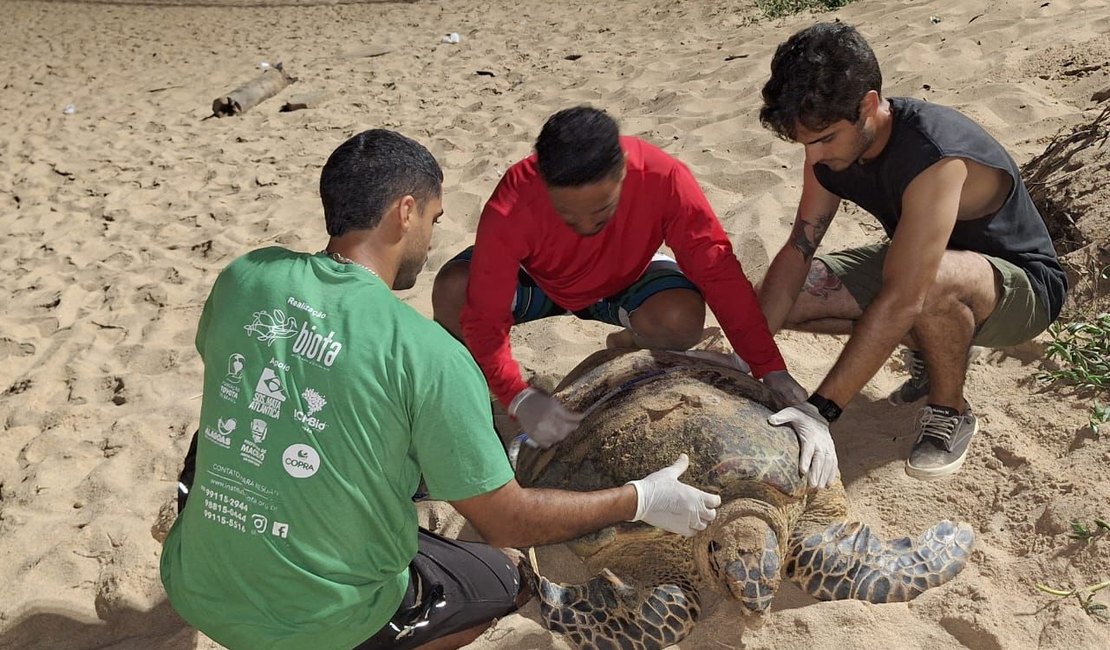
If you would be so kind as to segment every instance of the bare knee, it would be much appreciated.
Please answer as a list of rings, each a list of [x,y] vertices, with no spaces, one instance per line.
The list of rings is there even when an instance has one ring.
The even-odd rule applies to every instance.
[[[981,255],[967,251],[947,251],[938,270],[936,278],[925,297],[922,312],[922,318],[958,314],[960,318],[973,317],[976,323],[981,323],[992,313],[1001,294],[1001,278],[992,265]]]
[[[962,299],[960,287],[947,284],[933,283],[922,302],[919,318],[948,314],[968,308]]]
[[[639,343],[644,346],[663,349],[684,350],[691,348],[700,341],[704,330],[705,316],[705,304],[699,293],[687,290],[672,290],[654,296],[642,305],[631,317],[632,328]]]
[[[433,318],[456,337],[461,338],[461,330],[460,317],[465,301],[469,275],[469,262],[458,260],[448,262],[442,267],[435,277],[432,290],[432,296]]]

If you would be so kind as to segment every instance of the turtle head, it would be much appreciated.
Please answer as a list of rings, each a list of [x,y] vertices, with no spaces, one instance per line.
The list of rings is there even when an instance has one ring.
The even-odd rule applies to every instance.
[[[762,614],[768,610],[780,583],[782,562],[778,537],[769,524],[758,516],[741,516],[732,519],[714,531],[707,543],[695,555],[702,570],[729,597],[739,601],[747,614]]]

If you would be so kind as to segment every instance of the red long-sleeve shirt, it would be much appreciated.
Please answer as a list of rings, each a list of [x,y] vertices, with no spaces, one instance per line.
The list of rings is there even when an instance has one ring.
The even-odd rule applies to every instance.
[[[511,307],[517,283],[517,271],[522,266],[554,303],[574,312],[625,289],[639,278],[663,242],[669,246],[687,277],[699,288],[735,350],[749,363],[756,378],[787,367],[772,337],[754,291],[732,251],[731,244],[694,177],[684,165],[657,148],[635,137],[621,137],[627,168],[616,213],[597,236],[583,237],[575,233],[553,209],[533,154],[509,168],[485,206],[479,222],[461,323],[465,342],[486,377],[492,391],[505,406],[527,386],[512,355],[509,334],[513,321]]]

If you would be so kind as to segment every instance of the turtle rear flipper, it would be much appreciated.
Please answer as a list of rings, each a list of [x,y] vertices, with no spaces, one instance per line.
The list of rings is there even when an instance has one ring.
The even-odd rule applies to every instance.
[[[802,589],[821,600],[857,599],[877,603],[910,601],[928,589],[947,583],[966,566],[975,536],[967,524],[941,520],[915,540],[907,537],[885,542],[866,525],[858,522],[834,524],[821,531],[798,534],[792,540],[786,572]]]
[[[699,597],[695,587],[671,583],[639,588],[629,586],[607,569],[584,584],[561,585],[539,577],[540,612],[545,624],[552,631],[562,634],[579,648],[658,650],[679,642],[692,630],[700,613]]]

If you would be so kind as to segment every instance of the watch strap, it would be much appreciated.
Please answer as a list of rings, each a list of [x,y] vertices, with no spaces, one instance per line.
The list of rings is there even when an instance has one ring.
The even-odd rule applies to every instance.
[[[831,423],[838,419],[842,413],[842,408],[833,401],[814,392],[806,401],[811,404],[816,408],[818,412],[827,422]]]

